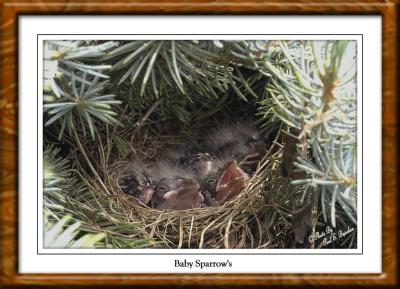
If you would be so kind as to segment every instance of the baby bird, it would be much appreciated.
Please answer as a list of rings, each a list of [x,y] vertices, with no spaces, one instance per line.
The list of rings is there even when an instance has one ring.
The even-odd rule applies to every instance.
[[[193,171],[196,173],[195,178],[201,187],[205,202],[207,206],[222,204],[240,193],[244,188],[249,177],[238,165],[236,161],[232,161],[228,159],[212,157],[211,155],[202,155],[202,158],[199,158],[191,164]]]
[[[201,207],[204,201],[204,198],[201,193],[200,186],[189,170],[185,170],[178,166],[167,161],[161,161],[155,165],[151,171],[152,177],[156,180],[155,185],[155,192],[151,202],[152,207],[159,210],[170,209],[180,210],[197,208]]]
[[[164,178],[160,180],[157,184],[154,197],[151,201],[152,207],[159,210],[170,209],[180,210],[197,208],[201,207],[202,203],[204,202],[204,198],[200,192],[200,188],[199,184],[195,181],[191,179],[177,177],[175,178]]]
[[[197,153],[187,154],[178,148],[175,150],[170,150],[171,153],[169,161],[173,163],[187,173],[190,172],[190,178],[196,181],[200,186],[204,201],[204,205],[211,206],[221,204],[227,201],[240,193],[243,189],[249,177],[247,173],[242,169],[232,157],[228,156],[218,157],[212,154],[199,152]],[[180,171],[178,174],[183,175]]]
[[[146,169],[142,166],[137,163],[133,163],[130,169],[131,174],[121,177],[118,181],[118,183],[124,193],[128,194],[136,198],[140,201],[146,205],[148,205],[154,194],[154,186],[152,182]]]
[[[244,163],[247,163],[253,159],[259,160],[266,151],[266,145],[263,137],[258,131],[256,126],[251,121],[243,121],[232,124],[225,124],[217,128],[210,134],[204,137],[204,151],[212,152],[219,157],[228,158]]]
[[[190,160],[186,160],[186,165],[195,173],[195,177],[196,181],[200,184],[204,199],[205,205],[210,206],[215,201],[216,191],[216,187],[221,170],[223,165],[221,161],[216,158],[216,157],[206,153],[199,153],[194,156],[190,156]]]
[[[249,176],[239,167],[236,161],[231,161],[226,163],[222,170],[222,172],[219,177],[218,181],[216,185],[215,192],[216,192],[215,201],[219,204],[223,203],[231,199],[237,195],[243,190],[246,185],[247,181],[249,180]]]

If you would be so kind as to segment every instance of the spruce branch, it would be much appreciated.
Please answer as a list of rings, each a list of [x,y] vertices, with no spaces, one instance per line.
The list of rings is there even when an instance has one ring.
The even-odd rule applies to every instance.
[[[79,191],[79,185],[73,176],[67,159],[59,157],[58,154],[60,150],[52,146],[45,148],[43,160],[44,170],[43,183],[44,213],[44,248],[89,248],[96,247],[99,243],[105,237],[105,233],[89,234],[81,232],[81,222],[67,213],[67,198],[66,194],[74,190]]]
[[[62,97],[44,105],[44,110],[47,114],[49,118],[45,122],[46,127],[57,121],[62,124],[59,135],[60,140],[66,127],[71,136],[73,131],[79,127],[82,129],[84,136],[86,136],[86,131],[88,128],[92,139],[94,139],[97,130],[96,125],[98,121],[111,125],[121,125],[119,121],[116,119],[117,113],[112,110],[112,106],[120,104],[121,100],[116,100],[114,94],[101,94],[108,85],[108,80],[99,82],[99,76],[90,79],[85,72],[81,78],[90,82],[89,86],[84,82],[77,79],[72,72],[70,79],[65,84],[65,90],[59,89],[60,94]]]
[[[321,204],[326,220],[328,215],[325,211],[330,210],[330,218],[332,225],[336,227],[336,204],[340,205],[350,220],[356,223],[356,204],[357,200],[356,173],[356,130],[357,126],[356,105],[356,49],[355,42],[345,41],[278,41],[277,46],[286,60],[278,63],[273,63],[267,59],[259,69],[272,75],[271,81],[267,88],[268,99],[261,102],[261,111],[265,116],[275,114],[289,127],[296,130],[300,143],[295,164],[298,171],[307,173],[308,178],[292,181],[293,184],[305,184],[308,191],[308,186],[318,187],[321,195]],[[311,158],[306,153],[310,149],[312,153]]]
[[[186,97],[192,102],[191,95],[193,88],[197,88],[202,96],[209,98],[218,98],[231,87],[245,100],[245,94],[251,93],[253,97],[257,97],[244,77],[236,74],[238,66],[253,68],[252,62],[248,60],[239,44],[233,41],[202,41],[170,40],[138,40],[127,42],[106,54],[102,59],[113,61],[112,71],[117,72],[118,86],[127,81],[137,90],[138,97],[142,98],[149,95],[153,95],[157,98],[167,94],[171,88],[178,89],[181,95]],[[242,50],[236,51],[239,46]]]
[[[109,78],[109,76],[101,72],[110,69],[111,65],[98,65],[91,63],[99,57],[103,56],[106,52],[117,45],[117,43],[112,41],[90,45],[88,41],[51,41],[47,40],[43,42],[44,50],[44,89],[46,96],[50,98],[54,94],[57,98],[61,98],[61,94],[58,88],[57,79],[60,79],[64,75],[71,76],[71,70],[76,70],[87,74],[104,78]]]
[[[133,248],[153,246],[156,242],[150,238],[142,239],[138,237],[138,233],[139,229],[137,224],[126,221],[121,211],[115,208],[111,209],[110,199],[103,196],[97,191],[93,189],[91,184],[87,181],[88,177],[82,179],[82,175],[70,167],[70,159],[59,156],[60,149],[53,146],[49,146],[45,148],[43,159],[44,170],[43,183],[44,185],[43,190],[44,206],[43,210],[44,220],[44,247],[51,248]]]

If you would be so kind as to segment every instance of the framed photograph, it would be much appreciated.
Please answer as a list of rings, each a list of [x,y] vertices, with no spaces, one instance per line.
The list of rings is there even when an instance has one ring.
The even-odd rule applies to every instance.
[[[395,6],[389,3],[356,5],[349,2],[305,4],[294,1],[284,4],[238,1],[228,6],[226,2],[158,3],[136,2],[101,4],[89,3],[4,3],[2,8],[2,64],[1,133],[3,146],[1,280],[2,285],[100,284],[153,285],[289,285],[370,284],[396,286],[396,151],[395,40],[397,36]]]

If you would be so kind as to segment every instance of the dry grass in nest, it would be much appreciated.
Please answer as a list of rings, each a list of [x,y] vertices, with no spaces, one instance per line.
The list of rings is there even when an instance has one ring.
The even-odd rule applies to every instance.
[[[110,207],[115,206],[122,210],[126,219],[130,222],[138,224],[139,232],[143,239],[156,239],[156,247],[163,248],[266,248],[274,246],[273,235],[276,233],[272,227],[274,208],[268,195],[269,190],[278,190],[287,186],[288,182],[279,178],[279,164],[276,160],[281,153],[281,149],[274,144],[259,165],[255,173],[251,178],[243,191],[236,197],[220,206],[214,207],[207,207],[184,210],[168,210],[160,211],[146,206],[133,197],[122,192],[118,184],[118,178],[125,175],[131,160],[141,158],[145,161],[153,158],[158,150],[168,144],[179,142],[179,136],[171,134],[165,134],[165,128],[149,134],[145,129],[141,129],[133,139],[144,140],[131,143],[132,147],[131,159],[119,160],[108,145],[99,144],[97,160],[95,164],[98,176],[87,181],[96,189],[103,191],[107,194],[110,200]],[[120,136],[127,138],[130,131],[120,132]],[[276,185],[280,182],[284,184],[277,189]]]
[[[260,167],[256,174],[251,178],[246,187],[238,196],[222,205],[217,207],[208,207],[185,210],[169,210],[161,211],[150,208],[142,204],[135,198],[125,194],[119,188],[115,192],[117,196],[124,204],[125,210],[131,221],[140,223],[144,234],[148,237],[163,241],[168,248],[251,248],[259,246],[269,240],[265,240],[266,234],[262,233],[261,223],[258,219],[259,211],[264,208],[263,189],[263,183],[269,179],[262,173],[268,168],[269,162],[265,162],[266,167]],[[254,234],[253,224],[259,224],[258,233]],[[119,177],[116,175],[109,175],[114,180]],[[123,167],[125,163],[119,163]],[[118,172],[123,174],[123,170]]]

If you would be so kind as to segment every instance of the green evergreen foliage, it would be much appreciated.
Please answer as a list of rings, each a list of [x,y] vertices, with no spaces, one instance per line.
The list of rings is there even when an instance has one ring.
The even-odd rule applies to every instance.
[[[318,187],[323,215],[326,221],[329,216],[333,226],[336,226],[336,203],[340,205],[351,220],[356,224],[357,202],[357,126],[356,85],[356,51],[354,42],[342,41],[309,41],[304,43],[298,42],[277,42],[277,46],[285,58],[285,65],[273,66],[270,62],[265,62],[263,69],[273,75],[267,89],[269,97],[262,102],[262,109],[266,112],[278,116],[288,127],[293,128],[293,132],[300,139],[301,145],[295,164],[299,171],[303,171],[309,175],[307,179],[293,181],[292,184],[306,184],[305,191],[311,191],[309,187]],[[311,157],[304,151],[309,148],[311,152]]]
[[[72,172],[68,167],[68,161],[57,156],[59,150],[50,146],[44,151],[43,165],[44,169],[43,173],[44,221],[44,246],[47,248],[92,248],[97,246],[101,240],[105,238],[105,233],[90,234],[88,233],[80,234],[81,222],[72,218],[65,208],[67,200],[67,196],[70,191],[75,190],[79,191],[76,180],[72,177]]]
[[[283,230],[289,239],[291,218],[298,215],[293,211],[310,201],[315,215],[313,233],[318,226],[330,224],[335,229],[357,224],[357,53],[355,41],[306,41],[244,40],[238,41],[216,40],[133,40],[129,41],[44,41],[44,127],[45,143],[44,166],[45,232],[50,236],[46,241],[49,246],[132,248],[160,245],[150,237],[141,239],[137,233],[141,225],[127,221],[120,201],[110,202],[108,191],[113,184],[106,181],[108,157],[115,152],[121,160],[131,153],[146,154],[132,148],[132,140],[143,143],[161,131],[166,121],[178,122],[178,127],[189,129],[220,115],[251,115],[271,142],[285,151],[282,135],[287,134],[297,139],[294,162],[295,169],[302,177],[290,178],[288,183],[273,170],[267,182],[277,182],[269,186],[275,192],[267,197],[265,207],[268,211],[257,219],[271,234]],[[355,247],[353,235],[337,246]],[[268,160],[280,163],[282,154],[278,153]],[[88,155],[88,149],[99,146],[101,151]],[[54,148],[54,143],[64,143],[62,150]],[[97,179],[96,185],[87,180],[93,177]],[[60,155],[75,158],[71,162]],[[289,246],[285,240],[280,247]],[[278,138],[270,137],[279,132]],[[148,129],[146,133],[141,132],[142,128]]]
[[[44,151],[43,164],[43,189],[44,243],[44,248],[141,248],[155,245],[156,243],[150,238],[140,240],[137,236],[138,229],[137,224],[127,222],[120,211],[108,209],[108,200],[98,192],[91,190],[86,183],[78,178],[80,175],[70,168],[70,160],[59,156],[60,150],[49,144]]]

